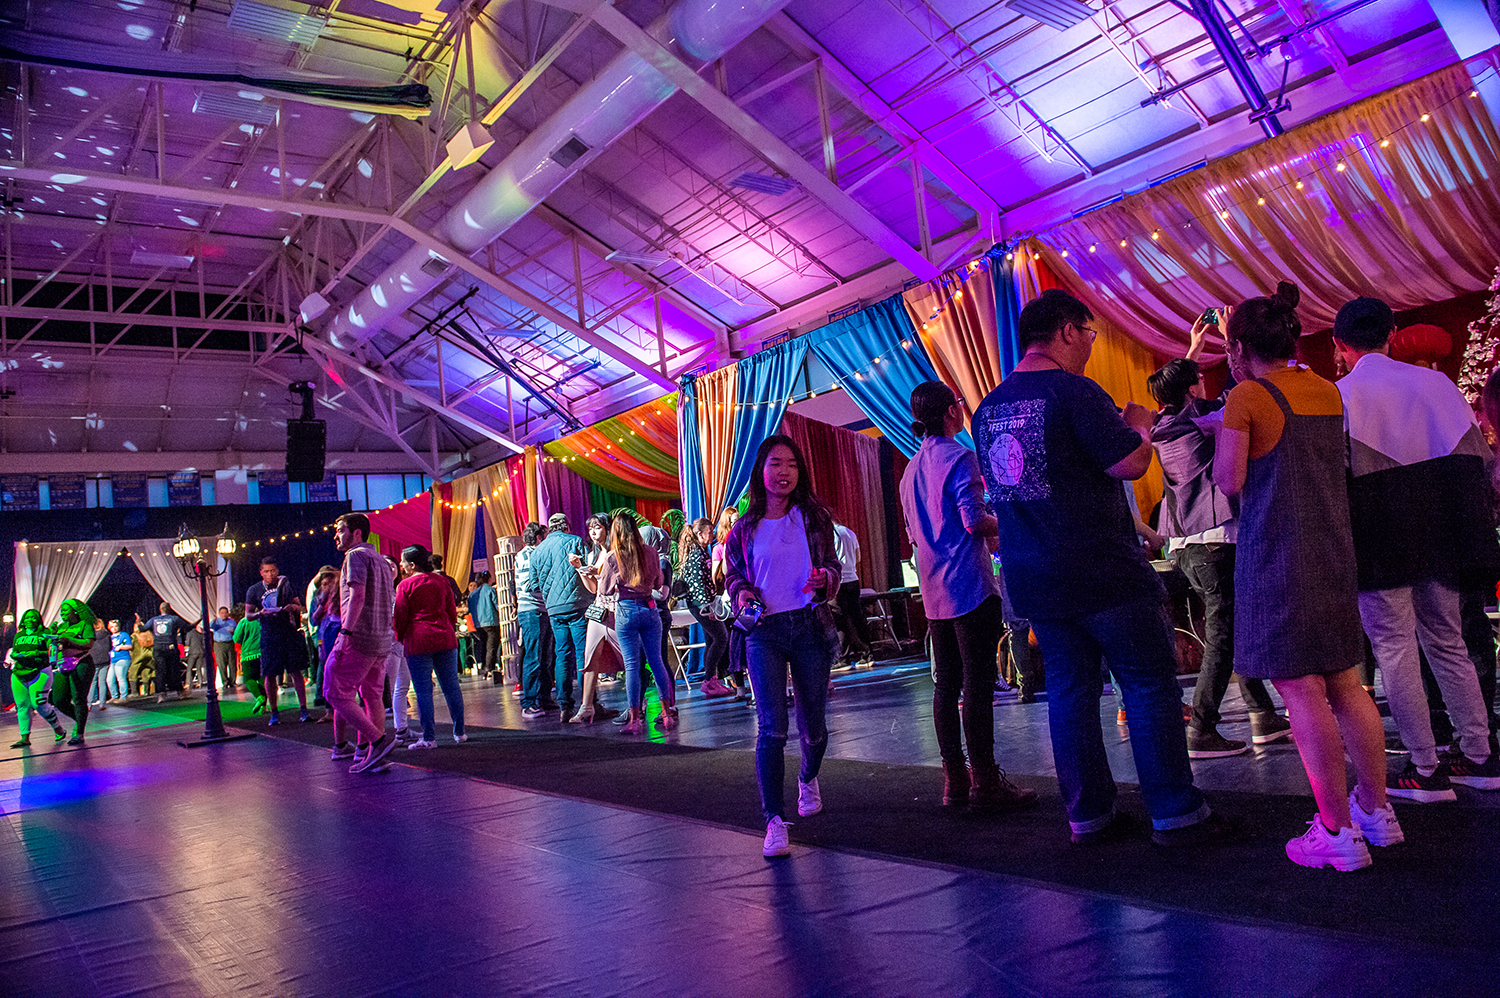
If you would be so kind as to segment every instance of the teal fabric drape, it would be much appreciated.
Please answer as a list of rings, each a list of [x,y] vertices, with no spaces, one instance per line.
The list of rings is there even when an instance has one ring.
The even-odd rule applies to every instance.
[[[738,407],[734,431],[734,448],[726,497],[732,503],[748,489],[757,451],[766,438],[777,433],[790,396],[802,371],[809,344],[806,337],[798,337],[742,360],[738,365]]]
[[[698,423],[696,378],[692,375],[685,375],[681,378],[678,411],[679,435],[679,478],[684,512],[690,521],[707,515],[706,504],[706,492]]]
[[[938,378],[907,313],[900,293],[831,323],[807,335],[812,350],[835,376],[842,388],[875,425],[908,458],[915,454],[920,444],[911,429],[910,396],[917,384]],[[972,448],[966,431],[959,439]]]
[[[1018,326],[1020,305],[1015,289],[1013,260],[1006,259],[1010,252],[1006,246],[995,246],[988,253],[991,263],[990,271],[995,287],[999,347],[1002,377],[1008,377],[1025,354],[1020,347]]]

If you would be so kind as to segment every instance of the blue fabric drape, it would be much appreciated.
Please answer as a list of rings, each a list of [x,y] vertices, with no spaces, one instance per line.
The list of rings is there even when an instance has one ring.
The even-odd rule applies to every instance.
[[[679,431],[679,477],[684,513],[690,521],[708,515],[706,508],[706,490],[696,406],[697,396],[695,375],[684,375],[680,382],[681,388],[678,409]]]
[[[834,374],[842,388],[888,439],[909,458],[917,452],[919,442],[911,430],[910,397],[917,384],[938,378],[907,313],[900,293],[807,334],[812,350]],[[972,448],[966,433],[959,439]]]
[[[1006,246],[995,246],[987,254],[992,262],[989,270],[994,282],[997,314],[999,348],[1002,377],[1008,377],[1024,355],[1019,342],[1018,324],[1020,307],[1014,284],[1014,261],[1006,259],[1009,251]]]
[[[803,368],[809,344],[806,337],[798,337],[742,360],[738,364],[737,410],[734,431],[734,447],[725,501],[734,503],[748,487],[757,451],[764,439],[777,433],[790,395]]]

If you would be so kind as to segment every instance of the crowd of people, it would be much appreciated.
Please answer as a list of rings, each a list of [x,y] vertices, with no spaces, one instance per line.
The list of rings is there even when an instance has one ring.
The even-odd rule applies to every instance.
[[[1230,756],[1293,737],[1318,811],[1285,851],[1298,864],[1356,870],[1405,835],[1389,799],[1454,801],[1453,784],[1500,791],[1494,712],[1495,644],[1484,610],[1500,572],[1494,461],[1479,419],[1448,377],[1389,357],[1395,315],[1377,298],[1357,298],[1340,310],[1332,334],[1342,378],[1331,384],[1299,362],[1298,288],[1284,282],[1274,294],[1206,312],[1193,324],[1186,353],[1157,370],[1146,384],[1160,410],[1116,403],[1084,373],[1096,336],[1089,308],[1061,290],[1043,292],[1018,317],[1023,359],[995,390],[975,405],[935,380],[918,386],[909,401],[919,448],[898,485],[930,639],[933,729],[943,765],[942,806],[990,816],[1035,803],[1036,791],[1013,785],[995,757],[994,710],[1000,640],[1007,630],[1027,703],[1045,683],[1052,751],[1073,844],[1087,846],[1135,834],[1135,820],[1118,809],[1099,708],[1105,682],[1114,683],[1156,845],[1210,846],[1238,835],[1197,788],[1189,760]],[[585,724],[615,719],[625,736],[678,727],[671,606],[686,610],[703,634],[702,694],[740,699],[756,711],[755,768],[769,858],[790,853],[783,755],[795,714],[800,745],[796,814],[808,818],[824,809],[818,771],[829,744],[825,705],[833,666],[874,657],[860,598],[858,539],[814,492],[805,457],[792,437],[776,434],[759,445],[743,509],[657,528],[628,511],[590,516],[580,535],[563,512],[526,525],[513,559],[522,718]],[[89,707],[153,691],[159,701],[207,680],[206,639],[227,691],[242,683],[277,726],[282,689],[292,687],[303,723],[324,705],[334,726],[333,760],[353,759],[352,773],[384,771],[396,746],[435,747],[434,685],[443,692],[456,745],[468,740],[459,677],[461,639],[472,640],[475,664],[495,670],[500,648],[500,599],[487,574],[475,576],[466,595],[421,545],[388,559],[369,544],[369,518],[351,512],[334,525],[343,564],[321,568],[301,593],[268,556],[240,611],[191,625],[164,603],[150,620],[98,622],[83,602],[68,599],[51,627],[29,610],[16,629],[11,683],[27,747],[33,711],[73,744],[83,743]],[[1170,607],[1149,550],[1159,547],[1203,601],[1203,658],[1190,708],[1183,709]],[[1166,493],[1154,528],[1136,511],[1130,485],[1159,459]],[[1373,695],[1377,667],[1408,763],[1388,777],[1384,731]],[[1235,676],[1249,714],[1249,741],[1225,736],[1221,704]],[[1208,397],[1198,360],[1212,346],[1228,356],[1230,379],[1217,398]],[[1481,406],[1489,426],[1500,426],[1500,378],[1491,378]],[[602,704],[599,687],[624,674],[624,711]],[[407,691],[416,698],[418,731],[408,725]],[[656,716],[648,717],[647,682],[658,688]],[[957,439],[967,425],[976,449]]]

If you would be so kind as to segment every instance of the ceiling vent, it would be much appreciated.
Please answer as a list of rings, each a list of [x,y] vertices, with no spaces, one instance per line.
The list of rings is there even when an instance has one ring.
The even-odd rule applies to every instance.
[[[324,18],[307,13],[307,8],[295,10],[247,0],[235,0],[228,21],[229,30],[288,42],[309,47],[315,43],[326,23]]]
[[[576,161],[589,152],[590,147],[581,141],[575,134],[551,155],[552,159],[565,168],[571,167]]]
[[[420,269],[430,277],[440,277],[446,273],[450,265],[448,261],[441,257],[436,255],[429,255],[428,259],[421,265]]]
[[[784,177],[747,172],[739,175],[731,181],[731,186],[774,196],[781,196],[793,190],[797,185],[792,181]]]
[[[1011,10],[1030,17],[1059,31],[1064,31],[1091,18],[1096,12],[1078,0],[1012,0],[1007,6]]]
[[[233,91],[207,90],[196,94],[192,112],[218,116],[266,127],[275,123],[278,105],[264,100],[263,96],[252,91]]]

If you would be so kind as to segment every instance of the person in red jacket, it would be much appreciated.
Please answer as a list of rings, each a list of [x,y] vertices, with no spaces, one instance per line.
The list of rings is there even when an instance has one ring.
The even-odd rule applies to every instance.
[[[409,745],[409,749],[432,749],[436,744],[434,723],[433,676],[435,671],[452,719],[454,742],[460,744],[467,740],[464,722],[464,707],[458,680],[458,649],[456,606],[448,580],[436,572],[428,549],[414,544],[402,550],[402,563],[407,576],[396,588],[394,622],[397,639],[403,643],[417,699],[422,732],[420,738]]]

